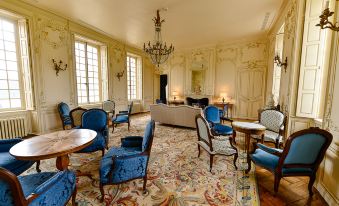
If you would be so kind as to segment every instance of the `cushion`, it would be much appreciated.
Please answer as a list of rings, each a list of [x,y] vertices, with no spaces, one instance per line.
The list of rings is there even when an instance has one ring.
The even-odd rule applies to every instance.
[[[250,156],[252,160],[255,164],[263,167],[272,171],[274,171],[278,165],[279,157],[272,154],[266,152],[260,149],[256,149],[254,153],[250,155]]]
[[[113,122],[116,123],[124,123],[128,122],[128,115],[118,115],[117,117],[112,119]]]
[[[265,130],[264,137],[264,141],[271,142],[275,143],[276,141],[277,136],[279,139],[280,144],[283,140],[282,136],[275,132],[269,130]],[[260,139],[261,141],[261,136],[257,135],[252,135],[253,138]]]
[[[142,144],[143,138],[142,136],[141,136],[128,136],[126,137],[121,139],[121,146],[124,147],[140,147],[140,149]]]
[[[212,129],[213,129],[213,130],[216,134],[225,136],[232,135],[233,133],[233,129],[229,126],[224,125],[220,124],[215,124]]]
[[[0,167],[2,167],[8,170],[17,175],[19,175],[23,172],[27,170],[29,168],[34,164],[34,161],[24,161],[15,159],[9,152],[0,152]]]
[[[102,133],[97,133],[97,135],[92,144],[83,149],[79,151],[76,152],[79,153],[85,153],[92,152],[104,149],[106,146],[106,137],[101,134]]]
[[[30,194],[34,192],[36,188],[45,182],[49,179],[53,177],[56,173],[57,172],[45,172],[41,173],[37,173],[29,175],[19,177],[19,181],[21,184],[25,197],[29,196]]]
[[[231,155],[235,154],[236,152],[236,150],[232,148],[230,144],[228,139],[226,140],[222,140],[212,139],[212,145],[213,151],[211,151],[209,145],[208,145],[203,141],[198,141],[198,144],[204,148],[208,153],[213,154]]]
[[[111,169],[112,169],[113,163],[112,157],[115,156],[120,157],[124,157],[129,156],[136,155],[141,153],[140,147],[113,147],[105,154],[100,163],[100,181],[103,183],[107,183],[109,178],[108,179],[108,175]]]

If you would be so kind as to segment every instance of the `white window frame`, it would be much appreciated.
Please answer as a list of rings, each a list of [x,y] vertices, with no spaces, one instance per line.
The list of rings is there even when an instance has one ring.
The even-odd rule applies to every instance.
[[[16,52],[18,72],[18,81],[19,85],[20,97],[21,106],[13,108],[0,108],[0,112],[12,111],[27,110],[34,110],[34,103],[32,82],[31,73],[29,42],[27,25],[27,21],[24,17],[20,16],[8,11],[0,9],[0,14],[1,18],[11,22],[14,24],[14,32],[15,36]]]
[[[142,90],[143,84],[142,79],[143,81],[142,74],[142,58],[139,56],[131,53],[127,53],[126,60],[127,81],[127,95],[128,101],[141,100],[142,100]],[[131,75],[130,68],[128,68],[128,63],[129,58],[134,58],[136,61],[136,65],[135,74],[136,80],[135,84],[136,96],[135,98],[131,98],[130,93],[130,89],[129,84],[130,86],[130,80],[129,76]]]
[[[86,105],[97,104],[101,103],[104,99],[107,99],[108,93],[108,82],[107,61],[107,48],[103,43],[93,40],[77,35],[75,35],[74,41],[73,46],[74,44],[74,60],[75,68],[74,72],[75,74],[75,78],[76,86],[75,84],[76,96],[76,102],[80,105]],[[89,93],[88,80],[88,66],[87,49],[87,45],[97,48],[98,74],[99,98],[99,100],[97,101],[91,102],[90,100]],[[76,54],[75,50],[76,50],[75,46],[76,42],[80,43],[85,44],[85,60],[86,74],[87,102],[79,102],[78,92],[77,71],[77,65]]]

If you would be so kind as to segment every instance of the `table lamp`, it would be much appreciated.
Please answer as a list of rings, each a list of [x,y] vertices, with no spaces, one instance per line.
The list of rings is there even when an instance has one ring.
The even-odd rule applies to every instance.
[[[172,96],[174,96],[174,100],[176,100],[176,96],[178,95],[178,92],[174,91],[172,92]]]
[[[220,98],[222,98],[222,101],[224,104],[226,99],[227,101],[227,93],[220,93]]]

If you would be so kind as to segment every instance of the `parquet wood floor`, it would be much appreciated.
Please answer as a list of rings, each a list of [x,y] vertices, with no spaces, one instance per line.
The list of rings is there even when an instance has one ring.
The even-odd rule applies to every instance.
[[[324,206],[328,205],[322,197],[318,193],[315,188],[313,188],[314,194],[312,198],[309,198],[308,190],[307,185],[308,187],[308,177],[285,177],[281,180],[278,193],[275,196],[273,189],[274,177],[271,173],[264,169],[256,165],[256,173],[258,185],[261,206],[302,206],[306,205],[313,206]]]

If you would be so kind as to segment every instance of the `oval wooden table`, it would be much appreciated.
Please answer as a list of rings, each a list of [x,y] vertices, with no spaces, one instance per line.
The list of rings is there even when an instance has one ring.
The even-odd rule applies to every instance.
[[[233,140],[235,140],[236,135],[236,131],[239,132],[244,133],[245,135],[245,150],[247,154],[247,161],[248,167],[246,171],[247,174],[251,169],[251,163],[249,154],[250,146],[251,135],[257,135],[261,136],[265,133],[266,127],[265,127],[262,125],[254,123],[248,122],[232,122],[233,134]]]
[[[90,145],[93,141],[97,134],[95,131],[87,129],[74,129],[70,130],[65,130],[42,135],[30,138],[23,141],[13,146],[9,151],[12,156],[19,160],[34,160],[34,161],[46,159],[55,158],[56,156],[56,165],[57,169],[62,170],[67,170],[69,163],[69,154],[80,150]]]

